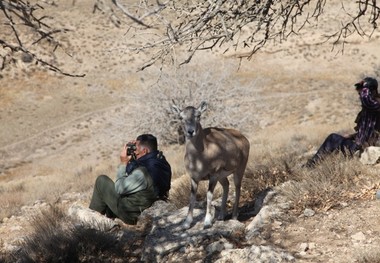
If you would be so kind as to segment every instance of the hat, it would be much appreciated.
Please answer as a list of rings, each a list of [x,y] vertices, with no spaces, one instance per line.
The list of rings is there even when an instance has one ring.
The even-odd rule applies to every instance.
[[[371,90],[377,90],[378,86],[378,83],[376,79],[370,77],[366,77],[361,81],[355,84],[356,89],[363,88],[367,88]]]

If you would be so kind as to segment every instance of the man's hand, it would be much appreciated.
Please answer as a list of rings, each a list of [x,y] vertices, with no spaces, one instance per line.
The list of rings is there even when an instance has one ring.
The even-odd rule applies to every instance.
[[[132,158],[132,156],[128,156],[127,153],[127,146],[126,143],[121,151],[120,156],[120,162],[123,164],[128,164]]]

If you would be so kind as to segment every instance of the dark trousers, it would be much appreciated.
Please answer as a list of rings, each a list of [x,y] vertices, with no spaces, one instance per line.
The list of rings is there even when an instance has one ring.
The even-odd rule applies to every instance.
[[[327,155],[331,153],[339,151],[343,153],[345,157],[346,156],[352,157],[355,152],[361,148],[355,143],[355,142],[354,138],[348,138],[338,134],[334,133],[331,133],[325,140],[316,153],[312,158],[308,160],[307,165],[308,167],[313,166],[317,163]]]
[[[96,180],[93,193],[90,204],[89,208],[98,212],[104,215],[104,214],[108,217],[113,218],[117,217],[118,211],[118,200],[120,197],[118,193],[116,192],[114,182],[108,176],[104,175],[100,175]]]

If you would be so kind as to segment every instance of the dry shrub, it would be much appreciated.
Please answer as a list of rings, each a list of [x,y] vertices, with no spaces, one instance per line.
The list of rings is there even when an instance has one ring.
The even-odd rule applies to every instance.
[[[295,155],[290,152],[277,151],[275,152],[269,152],[261,157],[260,162],[256,162],[254,159],[250,159],[243,179],[242,188],[242,194],[247,198],[254,200],[258,193],[265,190],[281,184],[289,179],[290,175],[290,167],[294,167],[294,157]]]
[[[113,178],[116,173],[117,168],[110,164],[110,162],[104,162],[104,164],[102,164],[95,169],[94,167],[87,165],[83,167],[79,167],[77,171],[72,176],[68,178],[68,184],[71,185],[75,185],[75,191],[80,192],[84,192],[88,191],[92,192],[96,179],[99,175],[108,175],[110,178],[115,179]]]
[[[130,243],[123,239],[122,243],[116,233],[100,231],[93,229],[84,228],[80,225],[74,223],[59,207],[53,206],[46,210],[36,215],[31,222],[33,230],[31,234],[24,241],[21,249],[9,256],[6,262],[102,262],[137,262],[136,255],[132,256],[132,249],[136,249],[131,245],[135,240],[129,239]]]
[[[341,203],[357,196],[355,193],[359,191],[358,187],[360,184],[361,179],[360,175],[363,171],[363,167],[357,159],[349,159],[341,154],[335,154],[327,157],[318,165],[313,169],[298,169],[293,172],[293,181],[281,187],[280,192],[286,196],[293,204],[293,209],[300,211],[306,208],[321,209],[325,211]]]
[[[170,193],[170,197],[169,198],[171,203],[172,203],[178,208],[184,207],[184,206],[188,205],[189,201],[191,183],[190,185],[190,177],[185,175],[184,175],[180,177],[173,181],[172,181]]]
[[[25,186],[23,182],[18,184],[14,185],[13,184],[5,186],[1,186],[0,189],[0,219],[13,215],[19,210],[20,206],[24,205]]]
[[[31,205],[37,200],[43,200],[47,202],[54,202],[59,199],[60,196],[68,192],[92,192],[93,187],[97,176],[101,174],[106,174],[112,177],[115,174],[116,168],[106,162],[95,169],[91,166],[78,167],[77,171],[72,174],[68,174],[60,176],[40,176],[21,178],[0,186],[0,220],[6,217],[17,214],[21,207],[25,205]]]
[[[189,199],[191,191],[191,185],[190,178],[188,175],[184,175],[171,182],[173,183],[170,192],[170,202],[174,204],[177,208],[181,208],[185,206],[189,205]],[[207,193],[208,189],[208,181],[201,181],[198,186],[197,192],[196,199],[201,202],[206,200]],[[220,197],[222,193],[222,187],[218,183],[213,194],[213,200]],[[230,183],[230,189],[231,187],[231,181]],[[232,185],[233,187],[233,182]]]
[[[358,159],[347,159],[341,154],[332,155],[327,157],[321,164],[310,170],[302,167],[306,162],[307,157],[304,155],[310,143],[304,135],[288,136],[289,140],[281,142],[275,140],[272,145],[262,138],[256,139],[252,148],[248,165],[242,185],[243,187],[242,192],[243,200],[254,200],[258,193],[267,189],[275,187],[292,202],[294,210],[299,212],[306,208],[321,209],[327,210],[341,203],[354,199],[373,196],[373,192],[379,184],[379,180],[371,170],[362,165]]]
[[[305,135],[299,134],[300,135],[289,134],[289,130],[282,133],[280,131],[276,137],[267,136],[263,137],[257,137],[251,140],[251,145],[250,156],[243,180],[242,187],[242,196],[253,201],[256,198],[257,194],[267,189],[269,189],[279,185],[290,179],[292,179],[294,171],[303,158],[303,154],[307,148],[307,143]]]
[[[159,148],[162,150],[168,162],[170,163],[172,171],[172,182],[178,178],[182,177],[183,176],[187,174],[184,162],[185,148],[183,145],[167,145]]]
[[[162,72],[160,79],[154,84],[141,90],[141,94],[137,94],[138,100],[143,103],[143,107],[134,113],[135,129],[135,133],[149,132],[155,134],[162,144],[184,143],[184,139],[181,133],[180,123],[176,115],[171,112],[172,100],[181,108],[188,106],[198,107],[202,101],[208,102],[209,108],[202,117],[202,123],[203,127],[214,126],[236,128],[243,132],[252,132],[252,127],[256,127],[257,117],[253,114],[247,114],[254,106],[254,98],[253,93],[258,86],[257,82],[245,83],[241,83],[234,74],[237,70],[237,65],[226,67],[221,67],[214,70],[209,68],[205,65],[199,64],[196,70],[192,69],[191,66],[185,66],[173,71]],[[204,70],[200,69],[204,66]]]

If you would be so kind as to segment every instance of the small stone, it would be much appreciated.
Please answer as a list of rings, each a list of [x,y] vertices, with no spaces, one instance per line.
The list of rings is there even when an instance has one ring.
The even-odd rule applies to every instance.
[[[219,252],[223,250],[225,248],[224,243],[223,241],[216,241],[218,242],[214,242],[209,245],[206,249],[206,251],[210,253]]]
[[[273,223],[273,228],[276,229],[280,229],[283,224],[282,222],[275,220]]]
[[[355,241],[364,241],[366,238],[363,232],[359,232],[355,234],[350,237]]]
[[[311,209],[307,208],[304,210],[304,216],[309,217],[311,217],[315,215],[315,211]]]
[[[13,226],[12,225],[9,229],[11,233],[12,232],[22,230],[22,227],[17,225]]]
[[[25,63],[31,63],[33,60],[33,55],[24,52],[21,56],[21,60]]]
[[[308,243],[301,243],[300,246],[300,251],[303,252],[307,251],[309,248],[309,247]]]
[[[380,191],[379,189],[376,193],[376,199],[380,200]]]

